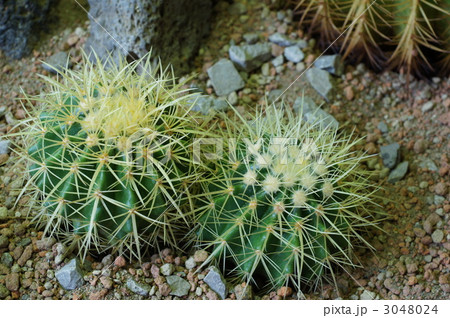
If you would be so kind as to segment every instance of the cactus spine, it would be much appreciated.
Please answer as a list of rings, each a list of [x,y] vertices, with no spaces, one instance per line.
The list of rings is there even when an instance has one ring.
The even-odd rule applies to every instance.
[[[260,113],[250,124],[239,118],[236,123],[224,118],[229,126],[223,138],[234,141],[228,143],[229,154],[218,161],[214,176],[204,182],[203,208],[200,208],[197,228],[198,244],[203,247],[212,249],[212,253],[207,262],[217,259],[226,269],[231,262],[234,267],[230,271],[244,281],[258,283],[260,279],[272,288],[291,283],[300,288],[305,284],[315,284],[327,271],[332,273],[333,265],[345,266],[354,264],[351,251],[358,243],[369,246],[360,234],[360,230],[373,225],[372,216],[364,205],[370,201],[367,180],[358,165],[364,157],[352,150],[356,143],[348,137],[340,136],[334,131],[327,129],[319,129],[320,125],[308,126],[290,114],[285,120],[284,111],[268,107],[265,118]]]
[[[185,216],[181,206],[189,192],[190,183],[195,176],[194,166],[190,164],[190,149],[196,124],[188,115],[187,100],[192,97],[176,83],[172,73],[163,69],[160,63],[153,68],[149,55],[129,64],[122,62],[119,66],[109,62],[108,69],[98,60],[95,66],[85,57],[78,71],[67,70],[59,81],[45,77],[51,89],[37,99],[39,106],[32,110],[31,118],[25,121],[26,128],[20,134],[23,138],[23,146],[19,146],[19,153],[27,163],[29,179],[24,191],[34,187],[36,198],[43,204],[36,217],[45,227],[45,235],[57,235],[77,244],[83,259],[92,248],[100,251],[113,249],[140,260],[142,247],[154,246],[158,241],[175,246],[176,224],[180,225]]]

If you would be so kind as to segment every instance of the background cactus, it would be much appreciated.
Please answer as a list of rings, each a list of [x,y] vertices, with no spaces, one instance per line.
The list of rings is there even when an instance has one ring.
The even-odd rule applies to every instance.
[[[306,1],[302,0],[287,0],[288,4],[294,7],[300,18],[301,25],[313,33],[319,35],[323,49],[331,44],[334,49],[341,52],[345,56],[359,62],[364,59],[377,69],[388,67],[399,69],[403,68],[408,74],[425,75],[433,74],[439,71],[445,75],[450,71],[450,65],[448,58],[450,51],[449,31],[450,19],[450,0],[357,0],[353,1],[321,0]]]
[[[33,108],[29,118],[23,122],[27,127],[18,134],[23,140],[18,151],[27,164],[26,175],[30,176],[23,193],[34,189],[35,197],[43,205],[35,217],[45,225],[45,235],[57,235],[78,246],[83,258],[91,248],[100,251],[112,249],[124,252],[132,258],[140,258],[142,246],[154,246],[158,239],[167,244],[175,245],[176,227],[184,217],[181,206],[190,190],[190,184],[195,175],[194,166],[190,164],[191,144],[196,124],[188,114],[188,99],[192,97],[176,83],[172,73],[163,69],[160,64],[152,68],[149,55],[130,64],[123,63],[119,66],[109,62],[108,69],[98,60],[95,66],[85,57],[80,70],[62,72],[60,81],[44,76],[50,87],[49,91],[36,98],[38,106]]]
[[[204,182],[204,194],[199,197],[203,202],[197,212],[199,216],[196,232],[199,246],[213,250],[207,262],[217,259],[231,273],[248,282],[252,281],[262,287],[266,284],[273,288],[291,283],[300,289],[302,284],[315,284],[327,273],[333,273],[333,264],[344,266],[354,264],[352,249],[359,244],[370,247],[359,232],[374,224],[367,205],[370,201],[369,183],[359,165],[365,157],[353,149],[356,142],[329,129],[320,129],[320,123],[309,127],[291,114],[284,118],[284,111],[268,107],[265,118],[261,112],[249,123],[239,117],[235,121],[224,118],[227,125],[223,140],[228,140],[226,147],[230,152],[217,162],[214,176]]]

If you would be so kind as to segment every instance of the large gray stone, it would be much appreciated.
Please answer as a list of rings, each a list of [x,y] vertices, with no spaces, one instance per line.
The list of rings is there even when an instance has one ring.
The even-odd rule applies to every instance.
[[[247,72],[254,70],[259,67],[265,62],[271,58],[271,45],[268,43],[257,43],[259,44],[247,45],[235,46],[231,46],[229,50],[229,57],[238,67]]]
[[[384,166],[390,169],[394,168],[396,165],[398,161],[399,157],[399,153],[400,145],[397,143],[393,143],[388,145],[380,147],[380,155],[383,161]]]
[[[211,67],[207,71],[210,78],[216,94],[219,96],[225,96],[229,94],[234,91],[238,90],[244,87],[245,83],[237,71],[232,62],[226,59],[221,59]]]
[[[185,280],[182,278],[176,275],[166,276],[166,280],[169,285],[171,289],[171,290],[170,294],[175,296],[182,297],[188,294],[191,287],[190,283]]]
[[[325,98],[325,100],[329,101],[330,95],[333,87],[332,85],[330,76],[328,72],[317,68],[311,68],[306,71],[306,77],[309,82],[314,89],[323,97]]]
[[[204,279],[203,279],[206,284],[223,299],[225,299],[228,293],[226,283],[221,273],[216,267],[212,266],[211,266],[208,273]]]
[[[72,259],[63,267],[57,271],[56,270],[55,276],[62,287],[67,290],[72,290],[82,286],[84,284],[83,275],[81,270],[80,265],[77,259]]]
[[[297,98],[294,102],[293,109],[298,112],[302,114],[302,119],[306,122],[310,124],[319,124],[322,128],[339,129],[339,122],[331,115],[316,105],[316,103],[308,96],[303,96]]]
[[[398,164],[396,168],[390,172],[388,179],[388,180],[390,183],[394,183],[402,179],[406,174],[407,173],[409,164],[408,161],[406,161],[399,164]]]
[[[50,6],[56,1],[52,0],[2,0],[0,3],[0,49],[9,57],[15,59],[21,58],[31,52],[32,47],[38,38],[39,33],[46,27],[47,16]]]
[[[117,62],[119,54],[132,59],[142,56],[151,50],[154,56],[159,56],[164,64],[171,63],[176,73],[183,73],[189,71],[189,62],[197,53],[201,39],[209,32],[209,24],[212,11],[212,0],[155,0],[151,1],[145,0],[89,0],[90,7],[89,16],[91,23],[90,36],[85,45],[88,52],[94,50],[102,58],[107,58],[109,51]]]
[[[342,74],[344,70],[344,65],[341,56],[342,55],[336,54],[332,55],[324,55],[320,57],[314,62],[314,66],[321,69],[325,70],[330,73],[338,76],[342,75]]]
[[[44,69],[53,73],[57,73],[62,71],[67,68],[71,68],[71,65],[68,54],[65,52],[57,52],[48,58],[42,65]]]

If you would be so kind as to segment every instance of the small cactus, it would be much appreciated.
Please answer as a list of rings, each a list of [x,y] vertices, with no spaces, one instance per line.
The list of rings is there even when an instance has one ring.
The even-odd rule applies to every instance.
[[[42,207],[37,213],[36,219],[45,226],[44,235],[58,235],[79,248],[82,258],[91,250],[103,251],[113,249],[140,260],[142,247],[155,246],[158,239],[166,244],[175,245],[176,227],[185,216],[181,206],[188,195],[190,184],[195,175],[195,167],[190,163],[191,145],[197,124],[188,115],[188,99],[193,97],[176,83],[173,75],[159,64],[155,68],[148,56],[129,64],[102,63],[98,60],[94,66],[85,55],[79,71],[66,70],[59,81],[44,76],[51,89],[36,98],[38,106],[33,107],[29,118],[23,122],[26,126],[18,135],[23,139],[18,152],[27,165],[26,175],[30,177],[22,193],[33,190]]]
[[[227,155],[217,161],[215,174],[204,182],[204,194],[200,198],[204,206],[199,208],[196,232],[199,247],[213,249],[207,263],[215,259],[222,263],[225,269],[247,282],[266,284],[273,289],[291,283],[301,290],[303,284],[314,284],[328,272],[333,273],[333,263],[342,266],[355,264],[351,252],[358,242],[370,247],[359,232],[373,225],[373,219],[367,207],[371,200],[369,182],[359,164],[365,157],[353,149],[357,143],[331,129],[324,129],[319,125],[307,125],[290,113],[284,118],[285,112],[273,107],[268,107],[264,118],[262,112],[249,123],[241,118],[234,122],[224,117],[228,128],[224,134],[228,150]]]

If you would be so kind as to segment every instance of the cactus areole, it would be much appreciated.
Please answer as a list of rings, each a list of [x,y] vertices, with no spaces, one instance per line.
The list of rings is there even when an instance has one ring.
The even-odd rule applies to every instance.
[[[338,139],[336,133],[330,130],[322,130],[304,125],[296,118],[283,119],[283,111],[275,109],[264,118],[257,118],[250,124],[240,123],[239,130],[241,134],[229,155],[218,162],[216,176],[205,183],[205,210],[199,219],[197,235],[201,246],[213,248],[211,259],[216,258],[225,264],[234,264],[229,271],[247,282],[256,282],[274,288],[292,283],[298,288],[303,284],[316,283],[326,272],[330,273],[333,264],[352,264],[351,250],[355,239],[361,238],[356,229],[370,225],[369,214],[362,205],[368,201],[366,182],[358,170],[358,163],[362,157],[355,156],[350,150],[354,143],[347,138]]]
[[[79,247],[85,252],[93,248],[100,250],[112,248],[129,252],[131,257],[140,257],[140,251],[143,245],[155,243],[159,236],[165,243],[174,244],[172,221],[183,217],[180,205],[182,195],[185,191],[193,168],[189,163],[189,145],[193,126],[188,119],[186,108],[181,107],[189,97],[166,71],[159,68],[153,70],[147,58],[131,63],[106,69],[100,62],[96,67],[85,60],[82,71],[67,71],[59,82],[47,78],[52,87],[52,91],[39,98],[40,108],[28,126],[24,137],[28,150],[30,184],[34,185],[44,208],[37,216],[46,224],[46,233],[64,235],[71,239],[77,239]],[[136,67],[143,67],[141,75],[137,75]]]

